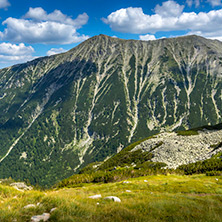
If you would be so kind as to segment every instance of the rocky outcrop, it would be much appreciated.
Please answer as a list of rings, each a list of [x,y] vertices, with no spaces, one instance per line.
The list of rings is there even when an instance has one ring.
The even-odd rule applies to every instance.
[[[222,141],[222,130],[204,130],[202,131],[198,131],[198,135],[183,136],[173,132],[160,133],[152,138],[145,141],[136,146],[131,152],[133,152],[140,149],[144,152],[149,152],[153,153],[154,157],[153,156],[152,161],[157,162],[161,162],[166,163],[168,168],[176,168],[180,165],[185,164],[196,162],[202,160],[208,159],[217,153],[222,151],[222,147],[218,146]]]
[[[28,186],[23,182],[14,182],[16,183],[11,183],[10,186],[14,187],[16,189],[22,191],[26,191],[31,190],[34,188],[32,186]]]

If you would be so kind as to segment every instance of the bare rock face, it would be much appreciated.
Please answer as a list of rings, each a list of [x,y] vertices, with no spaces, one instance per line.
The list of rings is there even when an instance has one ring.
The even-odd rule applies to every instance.
[[[135,151],[139,149],[145,152],[147,151],[155,154],[151,161],[157,162],[161,162],[166,163],[168,168],[177,168],[179,165],[191,163],[210,158],[217,153],[222,151],[222,147],[214,148],[221,143],[222,139],[222,130],[204,130],[202,131],[198,131],[198,135],[194,135],[186,136],[178,135],[174,132],[168,133],[161,133],[157,135],[152,138],[145,141],[136,146],[131,152]]]

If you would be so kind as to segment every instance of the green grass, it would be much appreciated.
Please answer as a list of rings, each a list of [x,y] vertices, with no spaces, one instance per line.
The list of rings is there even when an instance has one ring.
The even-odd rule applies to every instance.
[[[192,130],[188,130],[184,131],[177,131],[177,135],[180,136],[185,136],[198,135],[198,131]]]
[[[185,176],[171,175],[157,175],[130,179],[127,184],[122,182],[103,184],[85,184],[80,188],[65,188],[56,190],[42,191],[32,191],[20,192],[11,187],[0,185],[0,221],[9,222],[14,221],[21,222],[30,221],[31,216],[49,212],[51,208],[58,207],[51,215],[50,221],[59,221],[63,222],[80,221],[94,222],[99,221],[127,221],[181,221],[221,221],[222,215],[222,177],[209,177],[202,175]],[[103,198],[95,200],[88,198],[90,195],[100,194],[104,197],[112,195],[119,197],[121,199],[121,203],[105,200]],[[23,209],[28,204],[36,204],[40,201],[41,205],[35,208]]]
[[[151,138],[153,138],[153,136],[149,136],[151,137],[148,137],[138,141],[131,144],[125,148],[120,152],[114,155],[114,156],[110,158],[106,161],[101,164],[98,168],[100,170],[105,170],[113,168],[113,167],[130,165],[132,163],[142,163],[151,159],[154,156],[149,152],[144,152],[144,154],[141,150],[133,151],[135,152],[130,152],[132,149],[141,143]]]

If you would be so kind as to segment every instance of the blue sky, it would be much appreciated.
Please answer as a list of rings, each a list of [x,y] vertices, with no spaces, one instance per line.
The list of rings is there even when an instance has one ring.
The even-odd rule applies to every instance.
[[[81,42],[95,35],[102,34],[127,39],[153,40],[166,37],[172,37],[184,35],[195,34],[208,38],[222,40],[222,0],[174,0],[164,1],[158,0],[154,1],[146,0],[59,0],[0,0],[0,68],[6,67],[11,65],[28,61],[37,57],[49,55],[66,51],[74,47]]]

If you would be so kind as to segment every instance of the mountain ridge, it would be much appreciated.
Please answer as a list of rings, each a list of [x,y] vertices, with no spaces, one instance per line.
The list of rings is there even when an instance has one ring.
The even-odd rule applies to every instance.
[[[205,39],[201,37],[190,36],[172,39],[164,39],[153,41],[122,40],[101,35],[89,39],[65,53],[37,59],[27,63],[0,70],[0,107],[2,111],[0,118],[0,140],[2,144],[0,152],[0,174],[4,177],[12,177],[24,179],[28,179],[33,183],[51,184],[76,172],[88,163],[102,160],[117,152],[130,143],[165,130],[185,129],[207,124],[215,124],[222,121],[221,105],[222,71],[222,43],[217,41]],[[28,172],[30,167],[32,173]]]

